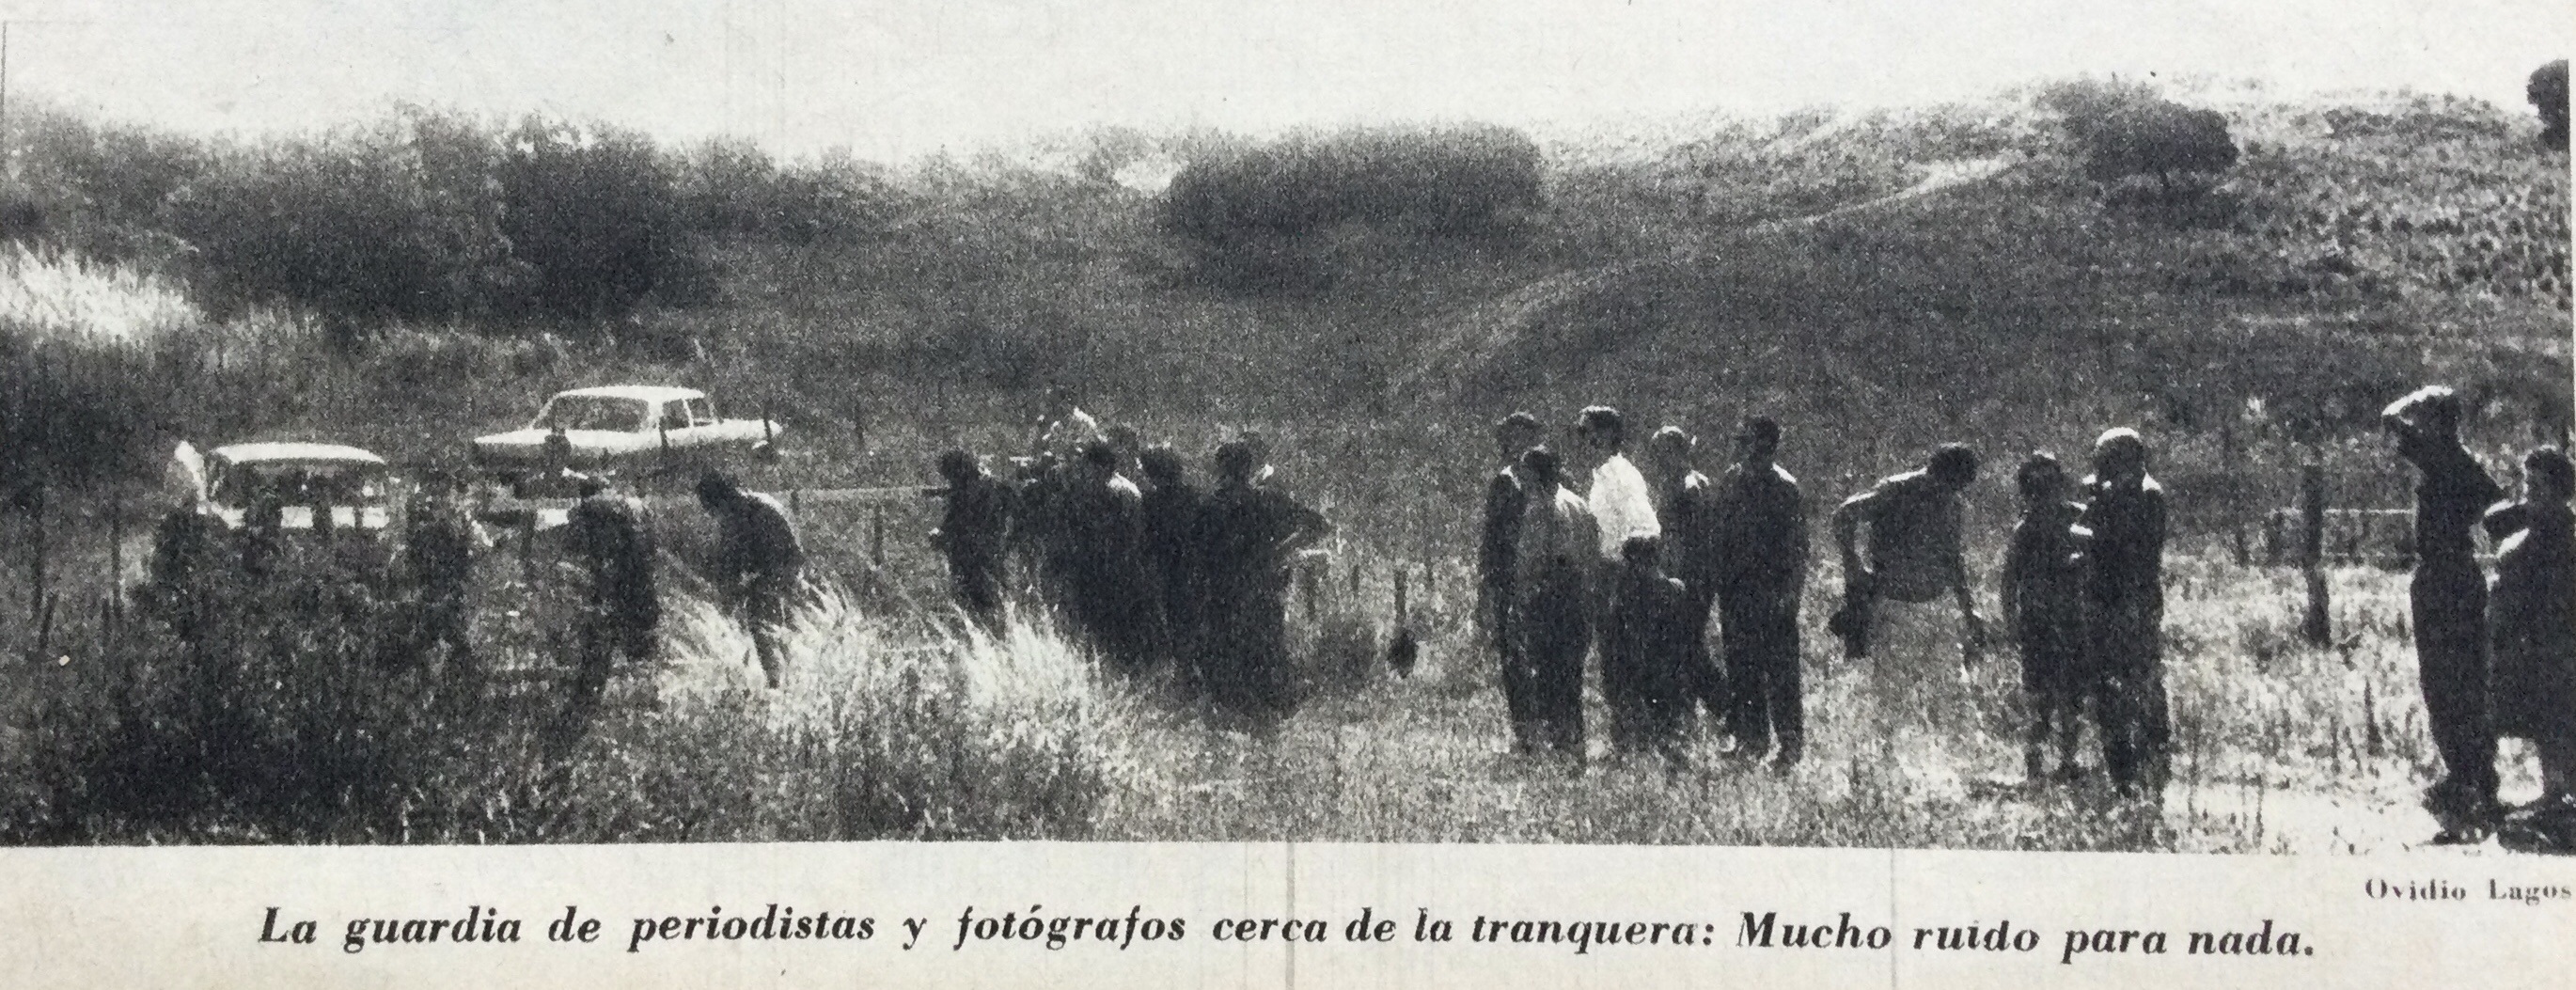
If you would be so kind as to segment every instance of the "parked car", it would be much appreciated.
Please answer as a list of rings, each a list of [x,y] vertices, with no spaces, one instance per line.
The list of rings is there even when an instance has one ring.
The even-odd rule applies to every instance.
[[[678,387],[625,385],[574,389],[555,394],[523,429],[476,437],[471,443],[474,463],[493,473],[522,475],[551,468],[622,470],[654,466],[656,458],[738,451],[755,452],[773,447],[784,429],[769,419],[726,419],[719,416],[711,399],[699,390]]]
[[[326,529],[383,536],[395,526],[398,506],[387,461],[370,451],[347,445],[300,442],[259,442],[216,447],[203,460],[204,496],[200,511],[220,519],[228,529],[241,530],[253,523],[252,513],[265,505],[276,507],[278,528],[289,531]]]

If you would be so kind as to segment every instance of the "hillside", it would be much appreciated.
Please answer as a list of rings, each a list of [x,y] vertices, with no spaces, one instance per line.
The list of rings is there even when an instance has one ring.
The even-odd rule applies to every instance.
[[[466,431],[519,418],[551,387],[637,377],[687,380],[795,423],[802,451],[781,477],[801,483],[906,479],[934,444],[1007,445],[1039,386],[1070,383],[1106,412],[1193,445],[1250,424],[1307,442],[1281,445],[1288,469],[1346,502],[1415,504],[1465,497],[1484,421],[1517,406],[1558,418],[1598,400],[1711,433],[1756,408],[1790,425],[1799,466],[1831,487],[1896,466],[1939,438],[1973,437],[1999,450],[2075,446],[2108,422],[2138,423],[2176,454],[2168,473],[2226,473],[2208,434],[2227,423],[2260,465],[2285,462],[2314,441],[2347,470],[2371,474],[2369,408],[2427,377],[2459,383],[2487,406],[2481,442],[2500,447],[2563,431],[2569,401],[2566,159],[2531,150],[2532,121],[2481,103],[2398,94],[2287,106],[2246,91],[2204,89],[2179,96],[2226,112],[2243,157],[2208,194],[2180,205],[2090,183],[2034,92],[1923,110],[1702,119],[1668,133],[1551,137],[1540,204],[1488,236],[1434,235],[1355,222],[1310,235],[1297,250],[1326,277],[1309,291],[1254,293],[1207,287],[1191,278],[1190,245],[1158,225],[1156,197],[1116,180],[1160,159],[1226,144],[1207,135],[1098,137],[1076,154],[936,162],[876,178],[887,191],[868,235],[796,245],[741,237],[715,243],[710,305],[644,309],[620,324],[381,321],[360,328],[357,346],[330,346],[336,324],[276,320],[212,364],[251,368],[241,376],[206,375],[186,423],[230,432],[341,431],[412,457],[439,455]],[[1427,461],[1440,481],[1380,480],[1341,465],[1398,459]]]

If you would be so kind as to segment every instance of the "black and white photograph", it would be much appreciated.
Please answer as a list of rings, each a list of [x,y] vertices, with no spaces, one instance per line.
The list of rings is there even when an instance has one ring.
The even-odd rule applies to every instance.
[[[1586,2],[1189,4],[1163,1],[103,2],[0,6],[0,846],[705,844],[947,840],[1768,847],[2345,856],[2494,864],[2576,853],[2576,551],[2566,4],[1956,2],[1920,4]]]

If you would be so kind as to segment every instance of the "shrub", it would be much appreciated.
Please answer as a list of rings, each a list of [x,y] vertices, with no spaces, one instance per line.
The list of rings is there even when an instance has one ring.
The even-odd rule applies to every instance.
[[[2544,65],[2530,75],[2526,88],[2527,98],[2534,106],[2543,123],[2543,131],[2539,139],[2544,147],[2565,150],[2569,147],[2569,123],[2568,62],[2563,58]]]
[[[2194,109],[2165,100],[2144,86],[2086,81],[2056,86],[2041,98],[2044,106],[2062,115],[2064,125],[2083,153],[2087,177],[2107,185],[2132,176],[2154,176],[2165,190],[2172,191],[2174,176],[2217,173],[2232,167],[2240,154],[2229,134],[2225,116],[2215,111]]]
[[[707,237],[735,241],[766,241],[796,245],[844,243],[879,235],[884,229],[887,194],[880,179],[851,159],[837,157],[781,169],[757,146],[737,141],[711,141],[689,152],[679,163],[678,192],[690,228]]]
[[[173,231],[203,251],[213,292],[236,299],[290,301],[361,318],[428,318],[483,311],[498,288],[520,278],[502,225],[502,191],[489,181],[490,148],[470,124],[415,111],[385,125],[224,155],[201,178],[171,197],[167,217]]]
[[[127,267],[89,262],[72,255],[37,253],[13,246],[0,249],[0,463],[9,467],[0,484],[11,499],[24,499],[37,484],[78,485],[144,468],[153,439],[176,415],[178,398],[168,385],[204,319],[173,284]]]
[[[1200,280],[1236,288],[1305,288],[1329,280],[1333,252],[1305,243],[1308,238],[1350,225],[1403,236],[1493,234],[1506,228],[1507,217],[1540,201],[1541,155],[1535,143],[1516,131],[1490,126],[1435,130],[1358,130],[1320,136],[1303,136],[1193,160],[1174,177],[1162,198],[1160,214],[1164,228],[1194,241],[1205,253],[1196,267]]]
[[[575,318],[619,317],[649,303],[680,305],[703,302],[714,296],[713,274],[687,224],[673,169],[646,137],[609,128],[584,128],[530,117],[506,135],[497,177],[506,206],[498,223],[515,260],[531,269],[513,300],[521,310]]]

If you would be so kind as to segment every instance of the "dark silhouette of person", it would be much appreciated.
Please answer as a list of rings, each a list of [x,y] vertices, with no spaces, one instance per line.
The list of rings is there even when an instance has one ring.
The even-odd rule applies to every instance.
[[[1709,477],[1694,468],[1697,439],[1676,426],[1665,426],[1648,437],[1644,470],[1662,533],[1660,571],[1681,581],[1693,603],[1685,656],[1679,667],[1690,700],[1705,708],[1712,719],[1724,720],[1727,709],[1725,676],[1708,646],[1708,627],[1717,590],[1718,567],[1717,492]]]
[[[979,463],[972,453],[958,448],[941,454],[936,469],[946,483],[941,524],[929,534],[931,543],[944,554],[949,571],[953,596],[971,618],[989,629],[997,628],[1001,616],[1004,561],[1011,520],[1011,493]]]
[[[2117,787],[2159,798],[2169,774],[2169,751],[2172,729],[2161,661],[2162,555],[2167,536],[2167,509],[2163,489],[2148,472],[2148,452],[2141,436],[2129,428],[2114,428],[2097,439],[2092,455],[2094,473],[2082,483],[2086,506],[2077,523],[2090,533],[2085,576],[2086,623],[2101,681],[2098,710],[2106,769]]]
[[[1142,495],[1134,483],[1117,470],[1118,452],[1107,440],[1094,440],[1082,447],[1080,464],[1067,491],[1063,519],[1067,528],[1068,608],[1075,624],[1114,669],[1130,673],[1140,672],[1153,658],[1155,603],[1145,582]]]
[[[640,500],[612,491],[601,477],[587,476],[575,479],[579,499],[567,513],[564,544],[583,578],[574,674],[569,686],[567,707],[554,735],[554,751],[561,753],[589,726],[601,695],[620,658],[639,663],[651,658],[662,613],[656,578],[657,547]]]
[[[1496,653],[1505,705],[1512,726],[1514,751],[1525,755],[1534,751],[1537,742],[1532,735],[1530,668],[1520,654],[1518,638],[1509,631],[1507,620],[1515,592],[1515,557],[1521,520],[1529,498],[1530,486],[1521,463],[1523,454],[1541,443],[1544,431],[1539,419],[1527,412],[1514,412],[1495,424],[1494,435],[1501,466],[1489,479],[1485,497],[1478,562],[1477,631]]]
[[[2418,471],[2414,512],[2415,564],[2409,587],[2411,621],[2428,728],[2444,764],[2445,776],[2429,790],[2424,803],[2442,824],[2435,844],[2483,842],[2496,811],[2496,743],[2488,712],[2489,644],[2487,587],[2476,555],[2473,531],[2486,509],[2502,499],[2503,492],[2459,440],[2463,404],[2450,388],[2430,385],[2388,405],[2381,421],[2394,438],[2398,454]]]
[[[1693,643],[1704,623],[1688,614],[1697,599],[1681,580],[1666,575],[1661,568],[1662,540],[1653,536],[1633,536],[1623,543],[1623,564],[1603,646],[1602,686],[1608,705],[1613,746],[1622,753],[1661,753],[1675,768],[1687,761],[1680,740],[1691,703],[1689,666],[1694,657]]]
[[[2079,716],[2098,682],[2085,629],[2085,545],[2091,533],[2078,523],[2087,506],[2070,500],[2074,485],[2055,456],[2034,452],[2016,471],[2016,485],[2022,508],[2001,568],[2000,613],[2019,650],[2024,695],[2029,717],[2024,752],[2025,778],[2035,783],[2047,780],[2047,752],[2055,748],[2058,779],[2072,780],[2077,774],[2076,753],[2080,730]]]
[[[1582,691],[1584,658],[1591,645],[1592,597],[1587,586],[1597,567],[1597,529],[1587,501],[1564,486],[1563,464],[1555,452],[1541,446],[1524,452],[1521,467],[1528,497],[1513,554],[1514,575],[1504,631],[1515,638],[1516,659],[1527,667],[1523,675],[1530,687],[1528,733],[1542,748],[1581,762],[1585,755]]]
[[[767,494],[743,491],[729,474],[708,470],[697,481],[697,496],[702,508],[714,518],[718,531],[711,580],[725,601],[740,618],[754,642],[756,656],[768,688],[777,689],[783,684],[785,656],[779,641],[801,583],[805,561],[803,549],[784,507]]]
[[[1186,481],[1182,457],[1168,445],[1157,444],[1139,454],[1140,469],[1152,486],[1142,497],[1144,555],[1154,599],[1159,604],[1162,652],[1176,663],[1179,672],[1197,685],[1200,672],[1196,662],[1203,634],[1200,554],[1194,542],[1206,496]]]
[[[469,635],[475,555],[489,543],[463,504],[456,478],[444,472],[434,472],[424,479],[420,500],[406,510],[402,576],[416,608],[414,648],[425,659],[428,652],[443,647],[461,672],[474,669],[475,661]]]
[[[1715,589],[1730,708],[1727,719],[1738,759],[1757,759],[1775,751],[1782,770],[1794,766],[1803,755],[1804,719],[1799,613],[1810,551],[1809,529],[1801,490],[1795,477],[1775,463],[1783,435],[1778,423],[1764,416],[1745,419],[1735,438],[1735,462],[1718,482],[1715,503]]]
[[[2492,509],[2484,517],[2489,536],[2498,540],[2499,553],[2491,603],[2493,716],[2497,734],[2531,740],[2537,752],[2543,784],[2540,799],[2502,820],[2498,840],[2509,847],[2561,854],[2576,852],[2576,517],[2571,517],[2569,498],[2576,493],[2576,470],[2563,452],[2553,447],[2534,450],[2523,459],[2524,498]]]
[[[1203,675],[1210,699],[1220,709],[1251,724],[1258,731],[1267,731],[1294,711],[1296,700],[1285,644],[1286,603],[1291,561],[1301,551],[1332,531],[1330,522],[1284,493],[1258,483],[1263,463],[1254,445],[1238,440],[1221,444],[1214,455],[1217,485],[1207,497],[1195,542],[1202,552],[1200,573],[1205,591]]]

